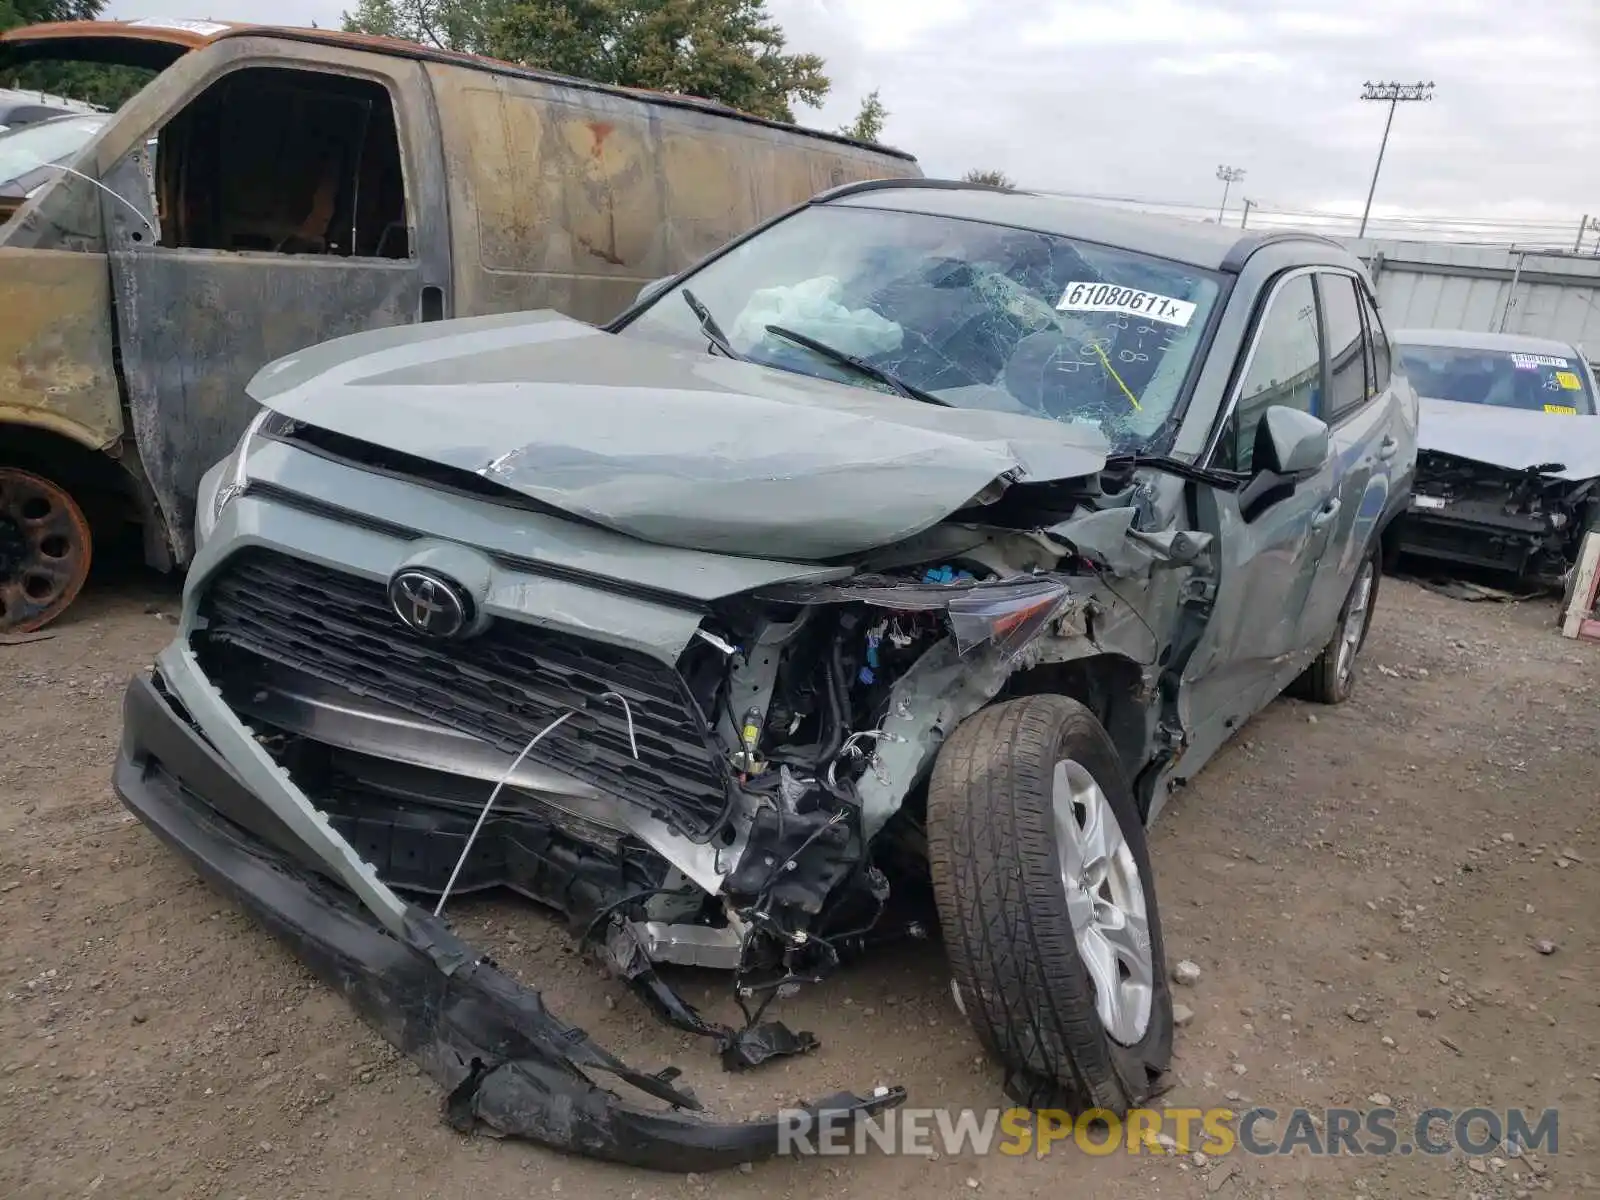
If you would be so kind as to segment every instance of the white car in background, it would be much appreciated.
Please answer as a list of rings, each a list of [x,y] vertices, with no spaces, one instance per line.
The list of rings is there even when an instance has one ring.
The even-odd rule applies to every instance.
[[[1519,335],[1431,329],[1397,331],[1394,338],[1402,367],[1420,399],[1418,472],[1409,511],[1396,525],[1398,550],[1432,560],[1492,569],[1529,582],[1561,587],[1576,557],[1584,531],[1600,527],[1600,420],[1595,373],[1579,348],[1567,342]]]

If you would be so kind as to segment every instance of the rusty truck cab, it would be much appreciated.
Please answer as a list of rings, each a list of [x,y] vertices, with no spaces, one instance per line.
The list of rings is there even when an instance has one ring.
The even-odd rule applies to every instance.
[[[261,366],[316,343],[363,329],[547,306],[591,322],[615,316],[647,282],[676,272],[742,231],[841,181],[920,174],[910,156],[745,116],[709,102],[597,85],[386,39],[319,31],[181,20],[40,25],[0,35],[0,68],[43,57],[112,62],[159,71],[52,181],[31,195],[0,230],[0,631],[36,629],[64,611],[82,585],[94,542],[131,520],[142,528],[145,559],[164,570],[184,565],[193,551],[194,496],[201,475],[228,452],[254,410],[243,387]]]

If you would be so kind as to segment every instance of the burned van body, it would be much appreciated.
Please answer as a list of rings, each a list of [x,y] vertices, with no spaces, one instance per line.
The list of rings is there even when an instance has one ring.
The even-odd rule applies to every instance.
[[[131,518],[143,526],[146,559],[161,567],[187,564],[193,552],[194,499],[200,476],[236,442],[253,409],[243,387],[263,364],[336,335],[410,323],[547,307],[588,322],[615,317],[649,280],[678,271],[741,232],[829,187],[855,180],[920,174],[910,156],[755,118],[690,98],[605,87],[406,43],[324,31],[197,22],[129,21],[35,26],[0,34],[0,66],[48,58],[120,63],[159,71],[46,187],[29,197],[0,232],[0,630],[37,629],[69,605],[86,573],[95,535]]]

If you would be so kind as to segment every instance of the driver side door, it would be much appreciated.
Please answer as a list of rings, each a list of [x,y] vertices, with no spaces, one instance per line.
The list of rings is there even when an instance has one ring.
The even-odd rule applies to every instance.
[[[1240,725],[1269,701],[1304,667],[1307,608],[1319,565],[1340,528],[1337,461],[1331,454],[1317,471],[1246,510],[1239,507],[1244,493],[1205,487],[1197,488],[1199,527],[1213,534],[1218,548],[1216,590],[1209,622],[1186,668],[1180,702],[1191,743],[1177,769],[1180,775],[1202,762]],[[1267,408],[1284,406],[1322,417],[1326,363],[1317,293],[1310,270],[1293,270],[1274,279],[1242,351],[1243,366],[1235,371],[1233,392],[1208,454],[1208,466],[1250,472],[1258,469],[1257,434]]]

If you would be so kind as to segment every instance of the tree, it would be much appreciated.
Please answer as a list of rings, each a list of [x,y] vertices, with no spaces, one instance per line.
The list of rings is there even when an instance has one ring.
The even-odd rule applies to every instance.
[[[984,184],[1009,190],[1016,190],[1016,183],[999,170],[989,169],[985,170],[975,169],[969,171],[962,177],[965,182]]]
[[[882,102],[878,90],[875,89],[863,98],[859,111],[854,121],[842,127],[839,132],[844,135],[863,142],[876,143],[880,141],[884,125],[889,114]]]
[[[342,13],[343,31],[398,38],[444,49],[473,53],[490,53],[490,30],[506,7],[505,0],[359,0],[356,9]]]
[[[145,69],[91,63],[43,60],[21,65],[4,73],[0,85],[55,94],[115,108],[143,87],[154,73]],[[0,0],[0,31],[35,23],[93,19],[99,15],[106,0]]]
[[[699,96],[755,115],[792,123],[794,103],[818,106],[831,87],[819,55],[786,53],[786,35],[765,9],[765,0],[477,0],[507,5],[492,21],[488,42],[491,55],[538,68],[610,84]]]

